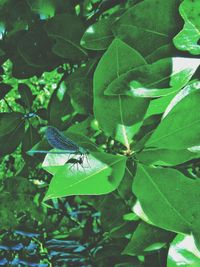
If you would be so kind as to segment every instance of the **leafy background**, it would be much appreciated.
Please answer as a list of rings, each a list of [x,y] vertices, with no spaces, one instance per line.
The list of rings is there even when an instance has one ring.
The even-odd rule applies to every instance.
[[[0,4],[0,188],[0,266],[70,266],[161,267],[190,266],[195,267],[200,265],[200,168],[200,90],[199,72],[200,36],[200,4],[198,0],[116,0],[112,1],[102,0],[67,1],[49,0],[2,0]],[[26,152],[32,149],[51,150],[43,135],[47,125],[53,125],[82,147],[89,150],[88,160],[85,156],[82,166],[67,163],[68,155],[31,155]]]

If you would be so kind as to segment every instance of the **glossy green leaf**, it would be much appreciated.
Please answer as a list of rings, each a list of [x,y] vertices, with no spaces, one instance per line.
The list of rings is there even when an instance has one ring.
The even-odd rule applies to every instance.
[[[172,60],[166,58],[157,61],[150,65],[145,65],[130,71],[115,80],[110,84],[105,92],[106,95],[118,95],[116,94],[125,95],[139,97],[155,97],[166,96],[178,91],[184,86],[188,83],[192,76],[195,72],[200,64],[200,59],[193,59],[189,60],[186,58],[176,58]]]
[[[178,6],[178,2],[175,0],[161,1],[163,0],[145,0],[147,1],[142,1],[127,10],[116,22],[113,26],[113,30],[115,35],[128,44],[133,47],[137,50],[144,56],[146,56],[153,52],[156,49],[164,45],[170,43],[172,36],[176,34],[179,28],[180,20],[179,15],[177,10]]]
[[[79,60],[84,58],[87,54],[84,49],[80,46],[80,41],[84,31],[84,27],[81,20],[76,16],[70,15],[72,14],[63,13],[55,16],[46,23],[45,28],[49,36],[56,40],[56,42],[53,47],[53,52],[57,55],[63,58],[66,58],[72,60]]]
[[[81,40],[81,44],[84,48],[92,50],[103,50],[107,48],[112,41],[114,37],[113,33],[112,32],[112,28],[113,18],[109,17],[110,18],[104,18],[100,20],[94,24],[89,27],[84,34]]]
[[[194,55],[199,55],[200,53],[200,47],[199,43],[200,37],[200,19],[199,15],[200,3],[198,0],[184,0],[181,4],[179,8],[179,11],[185,23],[183,29],[175,36],[173,41],[175,45],[179,50],[186,51]]]
[[[154,147],[172,149],[182,149],[194,146],[200,143],[199,137],[200,133],[200,107],[199,103],[200,99],[200,91],[196,90],[185,97],[175,105],[161,122],[153,133],[149,140],[147,141],[146,146],[149,147]]]
[[[67,162],[69,155],[61,155],[55,163],[55,156],[48,154],[43,164],[43,167],[48,170],[48,166],[50,166],[51,171],[54,175],[52,179],[45,197],[45,200],[55,198],[73,195],[96,195],[105,194],[114,191],[118,186],[124,174],[126,161],[126,158],[122,156],[116,156],[104,153],[94,152],[90,155],[88,155],[88,160],[85,158],[82,166],[73,166],[70,164],[64,164]]]
[[[123,252],[123,254],[135,256],[133,255],[141,255],[145,253],[146,252],[158,250],[164,246],[165,244],[171,240],[174,234],[171,233],[167,231],[148,224],[144,222],[141,222],[136,229],[133,234],[131,239],[125,248]]]
[[[200,180],[193,180],[186,177],[180,172],[174,169],[164,168],[152,168],[139,164],[133,186],[133,192],[137,197],[141,205],[143,210],[150,221],[155,225],[161,228],[176,232],[188,234],[197,232],[199,234],[200,220],[200,213],[198,201],[200,197]]]
[[[115,39],[109,47],[107,51],[103,56],[100,61],[95,71],[94,76],[94,113],[96,118],[99,123],[100,127],[104,130],[106,134],[112,136],[124,144],[128,147],[131,139],[139,127],[136,123],[139,123],[143,117],[148,106],[149,101],[145,99],[134,98],[126,96],[105,96],[104,92],[111,83],[117,78],[124,73],[133,68],[145,64],[144,59],[133,49],[118,39]]]
[[[168,254],[167,263],[167,267],[175,267],[179,266],[188,267],[196,267],[200,266],[200,253],[195,245],[193,237],[189,235],[186,235],[178,234],[173,241],[170,246]]]
[[[178,93],[176,92],[173,93],[165,96],[166,97],[161,97],[150,102],[150,104],[145,115],[146,118],[150,116],[155,114],[159,114],[164,113],[163,116],[166,116],[173,107],[182,99],[192,92],[200,89],[200,84],[199,82],[194,80],[189,83],[180,91]]]

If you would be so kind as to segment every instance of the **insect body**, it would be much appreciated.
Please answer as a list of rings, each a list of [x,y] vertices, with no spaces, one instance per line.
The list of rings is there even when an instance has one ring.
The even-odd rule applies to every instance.
[[[49,126],[46,131],[46,137],[48,142],[52,147],[65,151],[65,153],[81,155],[88,154],[88,151],[85,149],[79,146],[74,142],[70,139],[65,136],[57,129],[55,127]]]
[[[68,163],[73,163],[73,164],[77,163],[82,164],[83,162],[84,156],[85,156],[90,153],[85,149],[81,147],[73,141],[72,140],[68,138],[56,128],[51,126],[49,126],[46,131],[45,134],[46,137],[48,142],[52,147],[61,150],[59,151],[55,151],[37,150],[33,150],[26,152],[30,155],[38,153],[42,153],[47,154],[47,153],[56,154],[71,154],[80,155],[79,159],[70,159],[69,158]],[[70,162],[70,160],[75,160],[72,162]]]

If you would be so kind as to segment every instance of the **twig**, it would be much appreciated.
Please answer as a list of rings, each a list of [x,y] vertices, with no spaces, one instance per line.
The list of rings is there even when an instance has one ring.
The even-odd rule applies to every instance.
[[[6,104],[11,111],[14,112],[14,111],[5,98],[6,97],[3,98]]]

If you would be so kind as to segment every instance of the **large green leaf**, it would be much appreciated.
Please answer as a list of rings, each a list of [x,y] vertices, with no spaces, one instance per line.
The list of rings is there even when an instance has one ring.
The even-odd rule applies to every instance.
[[[179,10],[180,13],[185,22],[183,29],[175,36],[174,41],[175,46],[179,49],[185,51],[187,51],[194,55],[199,55],[200,53],[200,47],[199,43],[200,37],[200,18],[199,14],[200,4],[199,0],[184,0],[181,4]]]
[[[153,147],[173,149],[182,149],[194,146],[200,144],[200,138],[199,140],[200,130],[200,107],[199,103],[200,99],[200,91],[196,90],[191,93],[185,97],[174,106],[164,118],[153,133],[149,140],[147,141],[146,146],[149,147]]]
[[[178,1],[174,0],[163,1],[161,0],[145,0],[147,1],[142,1],[127,10],[116,22],[113,26],[113,30],[115,35],[139,51],[142,55],[146,56],[153,52],[156,49],[166,44],[170,43],[171,39],[177,32],[179,28],[180,21],[179,16],[177,9],[178,5]]]
[[[148,106],[149,101],[145,99],[134,98],[126,96],[105,96],[104,92],[111,83],[117,78],[121,75],[129,70],[134,68],[145,64],[145,62],[141,55],[123,42],[116,38],[109,47],[106,53],[102,57],[95,71],[94,78],[94,110],[95,116],[99,123],[101,128],[105,131],[106,134],[112,136],[124,144],[128,147],[131,139],[137,130],[138,128],[138,124],[143,117]]]
[[[200,212],[199,208],[200,192],[200,180],[193,180],[186,177],[180,172],[174,169],[164,168],[152,168],[139,164],[133,184],[133,192],[137,197],[145,213],[150,221],[155,225],[162,228],[176,232],[179,232],[187,234],[194,233],[199,233],[200,225]]]
[[[93,154],[88,155],[88,159],[84,158],[83,165],[81,166],[73,166],[70,164],[65,164],[70,156],[68,155],[62,155],[61,157],[57,156],[57,161],[55,155],[48,154],[43,164],[44,168],[51,171],[52,174],[54,174],[45,197],[45,200],[55,198],[73,195],[96,195],[105,194],[113,191],[117,188],[123,177],[125,169],[126,158],[122,156],[116,156],[104,153],[96,152],[91,153]]]

